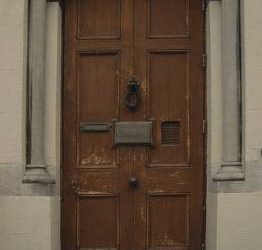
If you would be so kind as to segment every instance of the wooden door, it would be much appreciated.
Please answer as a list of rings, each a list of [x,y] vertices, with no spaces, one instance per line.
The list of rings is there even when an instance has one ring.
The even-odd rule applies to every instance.
[[[63,231],[63,250],[104,250],[108,249],[133,250],[152,249],[164,250],[183,249],[198,250],[202,249],[204,226],[204,136],[203,131],[204,109],[204,71],[203,67],[204,39],[204,16],[201,0],[65,0],[64,56],[63,119],[63,171],[62,175],[63,215],[62,219]],[[131,141],[135,135],[130,132],[138,122],[150,125],[146,133],[150,133],[150,143],[115,143],[118,139],[116,129],[122,122],[128,122],[129,130],[124,130],[122,136]],[[128,92],[128,84],[137,81],[140,86],[137,92]],[[135,104],[137,99],[137,107],[131,107],[126,104]]]

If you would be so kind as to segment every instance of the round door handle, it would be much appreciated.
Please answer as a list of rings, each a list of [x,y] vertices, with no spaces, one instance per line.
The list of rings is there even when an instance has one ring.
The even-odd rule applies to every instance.
[[[133,177],[132,176],[129,180],[129,186],[133,188],[136,188],[139,184],[139,180],[137,178]]]

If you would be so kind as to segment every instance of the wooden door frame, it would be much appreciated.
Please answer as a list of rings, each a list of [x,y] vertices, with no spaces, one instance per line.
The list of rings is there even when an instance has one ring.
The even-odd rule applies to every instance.
[[[204,119],[203,128],[203,149],[204,153],[203,166],[203,174],[204,172],[203,181],[203,204],[202,206],[204,211],[203,214],[203,237],[202,241],[205,244],[202,246],[202,250],[206,249],[206,224],[207,220],[206,213],[206,208],[207,186],[207,145],[208,147],[207,138],[207,127],[208,129],[207,120],[207,57],[206,53],[207,49],[206,47],[207,39],[207,27],[206,23],[207,17],[206,11],[207,11],[208,0],[198,0],[203,2],[203,35],[203,52],[204,50],[203,59],[203,92],[203,110]],[[60,144],[60,159],[61,164],[60,173],[60,195],[61,199],[60,206],[61,211],[60,218],[60,232],[61,250],[65,249],[63,245],[64,232],[63,220],[64,218],[64,202],[63,204],[64,196],[64,149],[64,143],[63,139],[64,127],[64,97],[64,82],[65,70],[64,66],[65,62],[65,51],[64,47],[65,41],[65,2],[71,0],[58,0],[61,8],[62,19],[61,26],[62,26],[61,33],[62,46],[61,53],[61,107],[61,129],[60,133],[61,137]]]

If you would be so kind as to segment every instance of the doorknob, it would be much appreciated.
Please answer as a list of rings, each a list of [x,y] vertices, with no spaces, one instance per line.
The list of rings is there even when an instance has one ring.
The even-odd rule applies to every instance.
[[[132,176],[129,180],[129,186],[133,188],[136,188],[139,184],[139,180],[137,178],[133,177]]]

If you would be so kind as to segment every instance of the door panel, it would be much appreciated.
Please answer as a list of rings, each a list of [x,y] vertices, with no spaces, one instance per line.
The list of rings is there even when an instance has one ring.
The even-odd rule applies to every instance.
[[[78,70],[78,109],[77,113],[78,119],[78,124],[106,122],[112,125],[112,120],[119,116],[119,88],[120,56],[118,52],[112,52],[104,53],[80,53],[77,66]],[[78,151],[77,149],[78,159],[77,167],[98,168],[115,168],[118,164],[118,149],[112,149],[113,141],[112,131],[92,132],[84,133],[78,130],[77,141]]]
[[[145,90],[145,96],[139,116],[154,121],[154,147],[143,148],[135,147],[135,173],[141,184],[135,193],[136,247],[133,249],[186,249],[201,250],[203,235],[203,210],[204,192],[203,188],[204,164],[204,144],[202,130],[202,122],[204,118],[204,90],[202,60],[203,48],[203,14],[200,1],[196,0],[135,0],[135,52],[136,64],[135,71]]]
[[[189,245],[189,222],[190,200],[189,194],[165,194],[154,194],[152,193],[147,195],[147,245],[151,247],[168,246],[181,245]],[[163,214],[167,214],[170,216],[163,216]]]
[[[105,246],[116,249],[119,245],[119,216],[120,218],[119,209],[119,196],[99,195],[88,195],[84,194],[82,195],[78,195],[77,206],[77,218],[78,240],[78,246],[95,246],[101,248],[105,247]]]
[[[83,39],[94,39],[119,38],[121,31],[121,0],[79,0],[78,3],[78,38]]]
[[[172,250],[181,249],[200,250],[203,242],[204,162],[204,137],[202,131],[202,124],[204,117],[204,89],[202,59],[204,44],[204,18],[201,0],[66,0],[65,5],[65,22],[63,110],[63,171],[62,175],[63,207],[63,250],[95,250],[117,249],[121,250],[164,249]],[[115,122],[131,122],[152,121],[152,146],[115,145]],[[138,92],[138,107],[131,109],[126,106],[129,79],[137,80],[140,85]]]
[[[189,9],[189,0],[148,0],[147,3],[147,9],[146,7],[148,17],[147,22],[147,33],[148,37],[175,37],[188,36],[189,30],[189,16],[190,18]]]
[[[156,135],[160,135],[155,137],[155,146],[154,150],[150,150],[149,166],[154,166],[158,165],[165,166],[188,166],[190,155],[189,116],[189,72],[190,54],[186,51],[165,51],[159,52],[155,51],[149,53],[148,70],[148,89],[149,103],[147,104],[149,109],[149,116],[153,118],[156,124]]]

